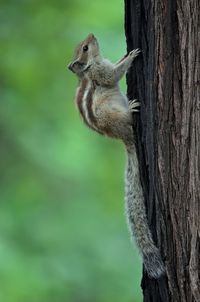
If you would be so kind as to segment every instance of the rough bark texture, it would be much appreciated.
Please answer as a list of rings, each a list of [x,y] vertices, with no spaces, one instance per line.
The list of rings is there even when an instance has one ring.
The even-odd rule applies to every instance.
[[[200,38],[199,33],[200,29],[199,20],[200,5],[198,0],[125,0],[125,27],[128,51],[139,47],[143,52],[135,62],[127,77],[128,95],[130,99],[138,98],[141,102],[141,112],[137,121],[138,149],[139,159],[141,166],[141,177],[145,193],[149,223],[155,240],[165,262],[167,272],[166,277],[158,281],[150,280],[144,271],[142,285],[145,302],[155,301],[172,302],[200,302],[200,296],[200,90],[199,73],[200,61],[199,52]]]

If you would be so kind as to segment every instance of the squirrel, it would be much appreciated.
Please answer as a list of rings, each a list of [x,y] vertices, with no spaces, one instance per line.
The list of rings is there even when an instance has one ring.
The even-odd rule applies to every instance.
[[[119,139],[124,143],[127,153],[128,161],[125,176],[125,195],[127,219],[131,236],[135,238],[138,247],[143,259],[144,267],[150,278],[159,278],[165,274],[165,268],[158,249],[155,245],[148,225],[142,187],[140,182],[139,165],[137,156],[133,131],[133,112],[138,112],[140,104],[137,100],[129,101],[126,96],[121,93],[118,83],[130,67],[133,61],[140,53],[139,49],[132,50],[129,54],[125,55],[120,61],[114,64],[101,56],[98,42],[96,38],[93,34],[89,34],[84,41],[79,44],[75,51],[74,60],[67,66],[71,71],[76,74],[79,79],[79,85],[76,95],[76,104],[85,124],[92,129],[100,134]]]

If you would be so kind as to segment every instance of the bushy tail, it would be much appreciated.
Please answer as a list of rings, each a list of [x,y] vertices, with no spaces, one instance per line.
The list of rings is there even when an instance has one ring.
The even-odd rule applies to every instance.
[[[134,145],[127,147],[128,161],[126,172],[126,180],[125,187],[126,199],[126,203],[127,217],[131,235],[131,237],[135,237],[136,242],[139,248],[140,252],[142,256],[145,269],[150,277],[154,278],[158,278],[162,276],[165,272],[165,268],[158,249],[154,244],[150,230],[148,226],[145,207],[144,202],[143,191],[141,185],[139,171],[138,160]]]

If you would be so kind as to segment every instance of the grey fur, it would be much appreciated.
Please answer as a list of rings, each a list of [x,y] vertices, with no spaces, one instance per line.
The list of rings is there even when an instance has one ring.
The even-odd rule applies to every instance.
[[[164,264],[161,258],[160,253],[153,241],[151,233],[148,224],[147,220],[142,187],[141,186],[139,171],[138,161],[136,152],[134,144],[133,144],[127,148],[128,161],[126,170],[125,183],[126,212],[130,233],[132,238],[134,237],[138,246],[140,252],[143,258],[144,266],[149,276],[153,278],[158,278],[162,276],[165,272]]]

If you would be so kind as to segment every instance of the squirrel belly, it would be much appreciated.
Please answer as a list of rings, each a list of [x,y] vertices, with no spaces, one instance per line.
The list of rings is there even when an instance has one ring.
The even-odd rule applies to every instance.
[[[128,107],[128,101],[127,97],[123,95],[120,91],[118,86],[112,87],[110,88],[106,87],[97,86],[94,95],[93,100],[93,104],[92,108],[95,116],[98,129],[104,133],[104,134],[113,138],[119,139],[123,141],[130,141],[132,138],[132,115]]]

